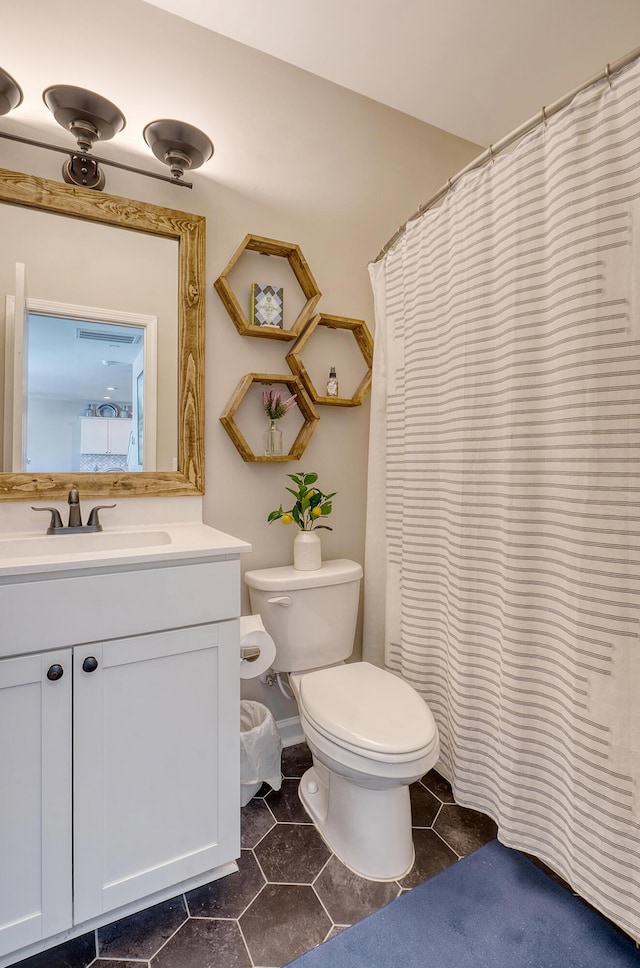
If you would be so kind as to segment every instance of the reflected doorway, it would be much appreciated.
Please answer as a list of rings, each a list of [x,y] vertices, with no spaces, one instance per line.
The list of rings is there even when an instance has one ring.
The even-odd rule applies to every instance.
[[[7,321],[11,323],[13,359],[6,373],[13,378],[11,413],[5,413],[5,437],[11,437],[11,470],[37,473],[146,471],[156,469],[156,392],[155,381],[157,317],[26,299],[24,313],[18,313],[16,301],[8,308]],[[144,399],[138,394],[144,372]]]

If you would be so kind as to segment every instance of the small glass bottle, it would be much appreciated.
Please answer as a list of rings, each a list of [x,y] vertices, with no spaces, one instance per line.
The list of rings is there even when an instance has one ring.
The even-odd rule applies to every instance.
[[[278,456],[282,455],[282,446],[283,435],[281,430],[279,429],[277,420],[271,418],[269,422],[269,427],[264,433],[264,456],[269,457]]]
[[[338,397],[339,393],[339,386],[335,367],[333,364],[330,368],[329,377],[327,383],[327,397]]]

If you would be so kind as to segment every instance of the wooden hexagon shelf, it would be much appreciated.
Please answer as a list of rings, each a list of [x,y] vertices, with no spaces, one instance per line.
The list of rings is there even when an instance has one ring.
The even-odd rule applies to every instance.
[[[297,376],[270,374],[251,373],[244,376],[240,381],[220,418],[222,424],[245,462],[270,462],[295,460],[301,457],[312,435],[319,420],[319,416],[301,380]],[[275,456],[260,456],[255,454],[240,431],[234,419],[236,413],[246,394],[254,383],[269,385],[276,384],[285,384],[291,393],[296,395],[296,401],[304,422],[294,441],[288,454]]]
[[[285,340],[295,339],[302,331],[310,318],[321,296],[316,282],[298,245],[248,234],[214,284],[215,288],[229,315],[240,334],[265,338]],[[247,250],[271,256],[286,258],[306,298],[306,302],[292,326],[286,330],[273,327],[251,325],[230,285],[228,278],[231,271],[242,255]]]
[[[364,320],[318,313],[311,321],[305,330],[298,338],[285,358],[292,372],[301,379],[307,389],[312,400],[317,404],[348,407],[361,405],[371,388],[373,353],[373,339]],[[367,366],[367,371],[351,398],[323,396],[319,394],[307,372],[301,358],[301,352],[315,330],[319,325],[334,329],[343,329],[352,332]]]

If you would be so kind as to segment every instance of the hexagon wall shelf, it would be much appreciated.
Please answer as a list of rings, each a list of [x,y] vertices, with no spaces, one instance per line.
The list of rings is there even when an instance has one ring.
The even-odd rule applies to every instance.
[[[284,340],[293,340],[300,334],[310,318],[321,296],[321,293],[301,251],[297,245],[248,234],[234,254],[230,261],[214,284],[216,290],[236,328],[241,335]],[[287,259],[306,299],[305,304],[292,326],[287,329],[251,325],[230,285],[228,278],[231,271],[242,255],[247,250]]]
[[[319,415],[301,380],[296,376],[272,374],[251,373],[244,376],[240,381],[220,418],[222,424],[245,462],[279,462],[300,459],[312,435],[319,420]],[[296,402],[304,421],[287,455],[265,456],[255,454],[240,431],[234,419],[236,413],[246,394],[254,383],[259,383],[264,385],[283,384],[287,386],[291,394],[297,394]]]
[[[373,340],[364,320],[319,313],[314,317],[286,356],[286,360],[292,372],[302,380],[313,402],[322,405],[349,407],[361,405],[371,388],[373,353]],[[307,372],[301,357],[302,350],[319,325],[334,329],[341,329],[351,331],[367,365],[367,371],[357,388],[353,396],[349,398],[324,396],[319,394]]]

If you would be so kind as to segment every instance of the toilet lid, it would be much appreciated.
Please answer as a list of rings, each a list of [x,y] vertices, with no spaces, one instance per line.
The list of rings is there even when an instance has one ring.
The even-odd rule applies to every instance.
[[[408,683],[389,672],[365,662],[357,662],[327,668],[302,675],[300,679],[300,699],[306,716],[326,735],[333,736],[339,742],[358,749],[375,751],[384,755],[413,752],[432,746],[436,735],[436,727],[430,709],[421,697]]]

